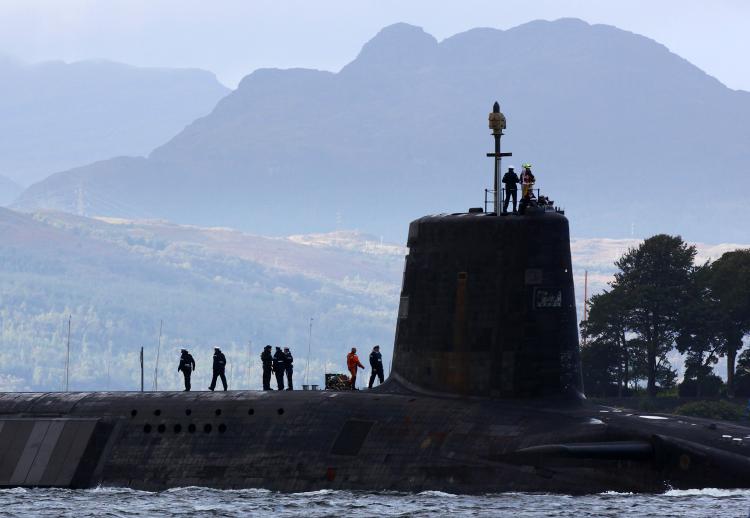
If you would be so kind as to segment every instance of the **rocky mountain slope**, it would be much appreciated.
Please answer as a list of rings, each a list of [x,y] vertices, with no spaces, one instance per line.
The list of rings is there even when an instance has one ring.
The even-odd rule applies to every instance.
[[[729,89],[657,42],[610,26],[590,25],[578,20],[564,19],[553,22],[536,21],[508,30],[476,29],[439,41],[417,27],[401,24],[387,27],[366,44],[358,56],[338,73],[298,69],[284,70],[266,69],[253,72],[207,116],[199,119],[145,158],[116,158],[57,174],[27,189],[15,207],[27,210],[51,208],[91,215],[154,217],[203,225],[225,225],[267,235],[326,231],[342,226],[359,229],[401,242],[406,222],[425,213],[460,211],[483,203],[483,189],[490,185],[491,164],[484,155],[493,145],[485,121],[493,101],[498,98],[509,122],[503,148],[514,153],[511,163],[531,162],[537,175],[537,186],[569,211],[574,235],[593,237],[620,237],[660,232],[679,233],[688,239],[715,242],[742,241],[748,219],[744,197],[750,165],[750,93]]]

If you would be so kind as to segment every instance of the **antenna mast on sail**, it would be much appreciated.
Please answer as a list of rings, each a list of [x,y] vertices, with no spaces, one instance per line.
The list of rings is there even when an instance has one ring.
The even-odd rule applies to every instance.
[[[501,153],[501,144],[500,142],[503,131],[506,127],[506,119],[503,113],[501,113],[499,103],[496,101],[493,106],[493,110],[489,115],[489,127],[492,131],[494,139],[495,147],[494,153],[487,153],[486,157],[494,157],[494,206],[496,215],[500,215],[501,211],[501,188],[500,186],[501,158],[505,156],[512,156],[512,153]]]

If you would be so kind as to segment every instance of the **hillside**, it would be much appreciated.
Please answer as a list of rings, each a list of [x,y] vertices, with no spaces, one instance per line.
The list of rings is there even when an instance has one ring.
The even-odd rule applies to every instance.
[[[297,356],[298,372],[302,372],[307,347],[309,318],[314,318],[313,341],[314,373],[322,373],[326,359],[342,360],[341,351],[356,344],[389,343],[392,339],[399,278],[404,252],[403,248],[378,244],[374,238],[352,233],[276,238],[253,236],[229,229],[187,227],[161,222],[100,221],[57,213],[22,214],[0,208],[0,389],[59,389],[62,378],[68,315],[72,315],[72,388],[136,388],[138,381],[138,349],[145,345],[148,387],[153,377],[159,321],[164,320],[160,387],[178,387],[175,362],[180,348],[188,345],[199,363],[196,386],[207,383],[212,347],[221,346],[229,358],[229,370],[237,386],[247,386],[248,340],[252,340],[251,366],[258,367],[259,347],[267,343],[290,345]]]
[[[9,204],[20,194],[22,190],[21,186],[6,177],[0,176],[0,206],[4,206]]]
[[[164,321],[159,382],[161,389],[180,387],[175,365],[180,347],[189,347],[197,359],[196,388],[207,387],[212,347],[219,346],[227,353],[231,386],[259,388],[258,357],[263,344],[289,345],[295,354],[298,380],[302,380],[307,352],[309,318],[313,317],[311,382],[320,382],[324,370],[343,370],[345,352],[353,345],[366,351],[376,342],[382,345],[386,366],[390,361],[405,248],[354,231],[269,238],[224,228],[205,228],[164,222],[85,218],[59,213],[24,214],[0,208],[0,366],[0,390],[58,390],[62,383],[68,315],[72,315],[71,352],[71,389],[133,389],[139,385],[138,348],[145,345],[147,389],[152,386],[160,319]],[[588,269],[590,294],[601,290],[612,276],[614,260],[636,240],[573,239],[572,248],[579,316],[582,308],[584,270]],[[699,245],[699,261],[716,257],[740,245]]]
[[[0,173],[23,185],[30,184],[56,172],[119,155],[144,155],[184,128],[191,121],[210,112],[218,100],[229,92],[211,73],[200,70],[140,68],[107,61],[22,63],[0,55]]]
[[[158,218],[203,225],[225,225],[267,235],[327,231],[344,225],[401,242],[405,229],[404,222],[427,213],[464,210],[482,204],[484,188],[490,185],[491,162],[484,156],[493,143],[485,122],[493,101],[498,98],[509,122],[503,148],[514,153],[511,163],[532,162],[540,187],[569,211],[575,236],[620,237],[665,232],[681,234],[688,239],[715,242],[742,241],[748,220],[744,197],[750,165],[750,93],[731,90],[653,40],[612,27],[563,18],[554,22],[536,21],[508,30],[474,29],[439,42],[419,28],[403,24],[386,27],[363,47],[359,55],[338,73],[302,69],[254,71],[208,115],[195,121],[145,158],[116,158],[57,174],[27,189],[15,207],[25,210],[51,208],[84,214]]]

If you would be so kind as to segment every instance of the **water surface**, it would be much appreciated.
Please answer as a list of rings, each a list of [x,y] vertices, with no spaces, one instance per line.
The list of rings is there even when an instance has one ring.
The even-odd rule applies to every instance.
[[[357,517],[385,516],[390,517],[462,516],[563,517],[608,517],[612,516],[645,517],[747,517],[750,509],[750,490],[726,490],[712,489],[679,491],[674,490],[658,495],[642,495],[611,493],[582,496],[518,493],[506,493],[482,495],[455,495],[431,491],[415,494],[384,492],[320,491],[291,494],[276,493],[260,489],[224,490],[190,487],[157,492],[148,492],[114,488],[101,488],[90,490],[39,489],[16,489],[0,490],[0,517],[21,516],[119,517],[157,516],[206,517],[272,516],[277,517],[303,516],[307,518],[336,516]]]

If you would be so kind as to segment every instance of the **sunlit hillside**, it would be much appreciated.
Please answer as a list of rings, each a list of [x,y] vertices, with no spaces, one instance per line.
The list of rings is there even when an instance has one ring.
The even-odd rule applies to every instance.
[[[71,318],[71,389],[136,389],[139,385],[139,347],[145,347],[146,389],[153,386],[160,324],[163,320],[159,368],[159,389],[178,388],[180,383],[176,369],[179,348],[189,347],[198,362],[195,387],[207,386],[212,348],[219,345],[227,354],[232,387],[258,388],[260,380],[258,355],[263,344],[289,345],[295,354],[298,382],[304,377],[312,317],[310,382],[321,383],[323,370],[343,370],[345,353],[354,345],[367,352],[373,344],[382,344],[386,366],[390,361],[405,248],[402,244],[383,243],[380,238],[350,231],[272,238],[253,235],[226,228],[205,228],[164,222],[84,218],[61,213],[24,214],[0,208],[0,390],[56,390],[62,388],[69,314]],[[573,239],[572,248],[579,319],[582,315],[584,270],[589,272],[589,294],[604,289],[614,270],[613,261],[638,240]],[[700,259],[716,258],[739,245],[699,245]]]

